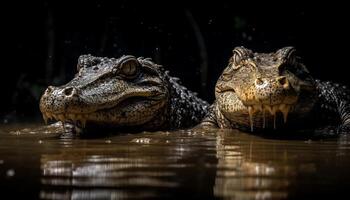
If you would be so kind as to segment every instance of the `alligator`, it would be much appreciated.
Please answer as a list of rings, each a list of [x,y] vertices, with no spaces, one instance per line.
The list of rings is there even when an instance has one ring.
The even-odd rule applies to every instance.
[[[76,132],[80,133],[90,130],[95,130],[101,128],[118,128],[133,131],[147,130],[151,131],[176,129],[190,127],[200,122],[209,110],[209,104],[198,97],[196,93],[190,91],[186,87],[182,86],[178,78],[170,76],[168,71],[162,66],[154,63],[150,58],[137,57],[129,55],[123,56],[117,59],[115,58],[97,57],[89,55],[83,55],[78,58],[77,72],[74,78],[66,84],[58,87],[50,86],[45,91],[40,100],[40,110],[46,123],[52,119],[60,121],[65,126],[73,127]]]
[[[275,132],[281,130],[289,130],[293,132],[307,130],[316,133],[323,133],[337,135],[337,133],[348,133],[350,129],[350,93],[348,88],[339,84],[331,82],[324,82],[314,78],[302,62],[294,47],[285,47],[271,53],[257,53],[244,47],[236,47],[226,67],[215,85],[215,101],[210,107],[207,115],[199,126],[204,127],[238,129],[250,132]]]

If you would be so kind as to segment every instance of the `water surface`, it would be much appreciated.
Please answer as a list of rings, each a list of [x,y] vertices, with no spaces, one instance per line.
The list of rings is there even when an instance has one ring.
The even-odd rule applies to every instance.
[[[61,138],[56,134],[44,129],[29,129],[21,130],[25,128],[37,128],[39,124],[14,124],[0,126],[0,183],[2,195],[14,198],[20,197],[28,199],[132,199],[159,198],[182,199],[186,198],[199,199],[312,199],[334,198],[348,194],[350,178],[350,143],[347,137],[318,140],[300,139],[296,140],[276,139],[266,138],[233,130],[186,130],[170,132],[146,132],[135,134],[116,134],[108,136],[93,138]]]

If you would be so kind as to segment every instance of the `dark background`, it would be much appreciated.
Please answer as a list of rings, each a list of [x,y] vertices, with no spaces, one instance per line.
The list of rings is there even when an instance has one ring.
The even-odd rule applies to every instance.
[[[240,45],[262,52],[269,52],[288,45],[295,46],[304,62],[315,77],[325,80],[331,80],[349,85],[350,81],[348,77],[349,21],[349,11],[346,10],[347,6],[334,2],[305,4],[305,2],[283,1],[273,3],[248,1],[244,4],[233,1],[190,2],[170,1],[146,3],[148,1],[46,1],[26,2],[12,1],[1,6],[2,31],[2,56],[0,80],[1,93],[0,118],[4,123],[25,117],[39,116],[38,101],[43,90],[49,85],[60,85],[70,80],[76,71],[76,61],[80,54],[91,54],[99,56],[118,57],[124,54],[132,54],[138,56],[151,57],[156,62],[163,65],[170,70],[172,75],[180,78],[185,86],[199,93],[200,97],[212,103],[215,82],[226,65],[233,48]]]

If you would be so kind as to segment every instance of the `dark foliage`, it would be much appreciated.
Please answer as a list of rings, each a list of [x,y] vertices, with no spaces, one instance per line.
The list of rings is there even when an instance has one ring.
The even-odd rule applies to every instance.
[[[171,2],[125,1],[26,1],[20,2],[12,1],[10,5],[3,5],[2,30],[5,34],[2,38],[4,56],[2,60],[0,84],[2,95],[0,107],[1,117],[6,120],[13,116],[38,114],[38,99],[47,85],[58,85],[66,82],[73,77],[78,56],[88,53],[99,56],[118,57],[124,54],[131,54],[138,56],[151,57],[156,62],[165,66],[170,70],[171,75],[179,77],[183,84],[210,102],[213,100],[213,88],[218,77],[224,68],[235,46],[242,45],[257,51],[273,51],[278,48],[289,45],[295,46],[309,69],[317,78],[349,84],[347,69],[348,25],[349,13],[344,5],[320,3],[308,6],[297,2],[259,3],[249,2],[243,5],[233,1],[223,2],[218,1],[183,3],[176,1]]]

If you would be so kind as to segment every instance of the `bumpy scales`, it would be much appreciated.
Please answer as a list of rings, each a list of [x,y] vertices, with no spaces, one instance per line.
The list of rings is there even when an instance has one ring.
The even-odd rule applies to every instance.
[[[57,87],[49,86],[41,98],[40,105],[40,109],[45,120],[54,119],[67,123],[72,124],[83,129],[104,127],[117,128],[125,128],[128,130],[159,130],[185,128],[198,124],[208,111],[208,104],[179,83],[178,79],[170,76],[161,66],[154,63],[149,59],[139,58],[132,56],[123,56],[118,59],[110,58],[95,57],[90,55],[84,55],[79,57],[77,66],[78,72],[73,80],[62,86]]]
[[[255,131],[282,129],[290,131],[303,130],[310,130],[319,131],[326,133],[340,133],[349,132],[350,122],[350,91],[345,87],[338,84],[316,80],[312,77],[306,67],[301,63],[296,55],[294,47],[286,47],[272,53],[255,53],[248,49],[243,47],[236,47],[227,67],[218,80],[215,89],[216,100],[210,108],[210,111],[201,124],[203,126],[209,126],[223,128],[236,128],[252,132]]]

